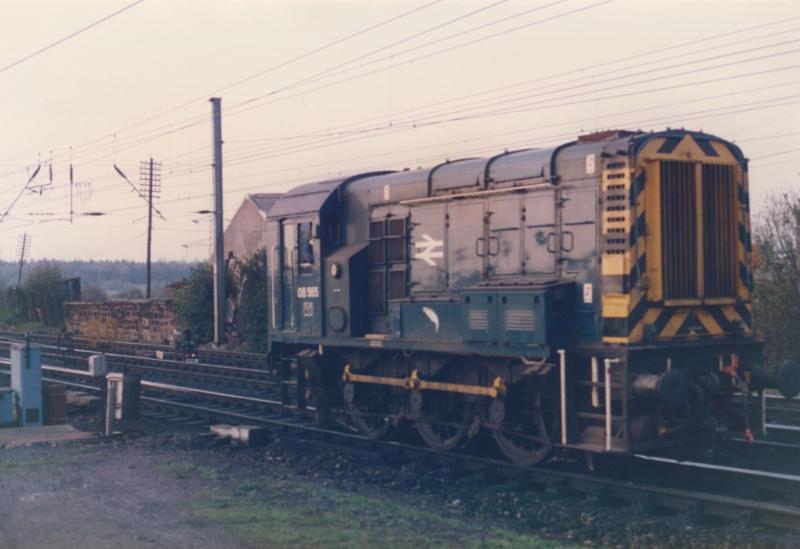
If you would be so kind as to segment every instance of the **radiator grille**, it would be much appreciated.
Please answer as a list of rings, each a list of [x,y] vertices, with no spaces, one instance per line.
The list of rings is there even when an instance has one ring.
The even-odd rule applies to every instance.
[[[663,290],[664,299],[682,299],[736,297],[736,250],[737,242],[736,225],[736,183],[734,167],[726,165],[704,164],[700,170],[700,186],[698,186],[696,163],[681,161],[662,161],[660,165]],[[698,233],[702,241],[698,242]]]
[[[468,315],[468,326],[470,330],[488,330],[489,326],[489,319],[488,310],[484,309],[470,309]]]
[[[663,288],[664,299],[677,299],[694,298],[698,296],[697,279],[697,203],[694,165],[690,162],[670,161],[662,161],[660,166]]]
[[[704,249],[704,293],[706,297],[731,297],[735,295],[736,269],[736,251],[737,237],[736,233],[735,176],[732,166],[710,164],[702,166]]]
[[[507,310],[505,314],[505,329],[509,331],[515,331],[528,332],[535,331],[535,315],[533,310],[527,310],[523,309],[513,310]]]

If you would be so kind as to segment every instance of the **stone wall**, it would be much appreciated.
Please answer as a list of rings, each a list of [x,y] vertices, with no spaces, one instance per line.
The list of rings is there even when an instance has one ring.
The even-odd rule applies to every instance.
[[[167,343],[175,325],[175,319],[171,300],[154,300],[112,300],[104,302],[68,302],[64,304],[64,324],[67,332],[100,340],[117,340],[147,343]]]

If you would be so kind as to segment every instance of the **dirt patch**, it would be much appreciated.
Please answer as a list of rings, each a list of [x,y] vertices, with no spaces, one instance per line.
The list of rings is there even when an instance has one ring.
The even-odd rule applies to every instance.
[[[238,449],[211,443],[196,428],[151,423],[142,425],[142,434],[114,442],[0,449],[0,548],[191,547],[203,548],[302,547],[549,547],[592,545],[628,547],[726,547],[797,546],[797,536],[754,530],[745,524],[710,525],[687,515],[660,516],[634,506],[620,507],[592,498],[555,496],[514,479],[492,478],[483,473],[458,470],[449,465],[360,450],[345,451],[323,444],[276,433],[264,449]]]

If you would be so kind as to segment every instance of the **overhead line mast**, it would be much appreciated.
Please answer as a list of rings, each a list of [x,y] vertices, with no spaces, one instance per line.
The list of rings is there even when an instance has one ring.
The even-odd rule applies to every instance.
[[[219,346],[225,342],[225,280],[224,247],[223,220],[223,191],[222,158],[221,107],[221,98],[212,96],[213,126],[214,174],[214,237],[213,241],[214,251],[214,274],[213,278],[214,292],[214,345]]]

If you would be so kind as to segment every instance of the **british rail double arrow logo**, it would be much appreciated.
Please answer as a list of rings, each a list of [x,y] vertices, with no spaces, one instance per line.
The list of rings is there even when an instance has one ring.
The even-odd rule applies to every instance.
[[[424,260],[429,266],[436,266],[434,259],[443,258],[443,250],[436,250],[439,248],[443,248],[443,240],[435,240],[427,234],[422,234],[421,236],[423,240],[414,244],[416,250],[414,258]]]

